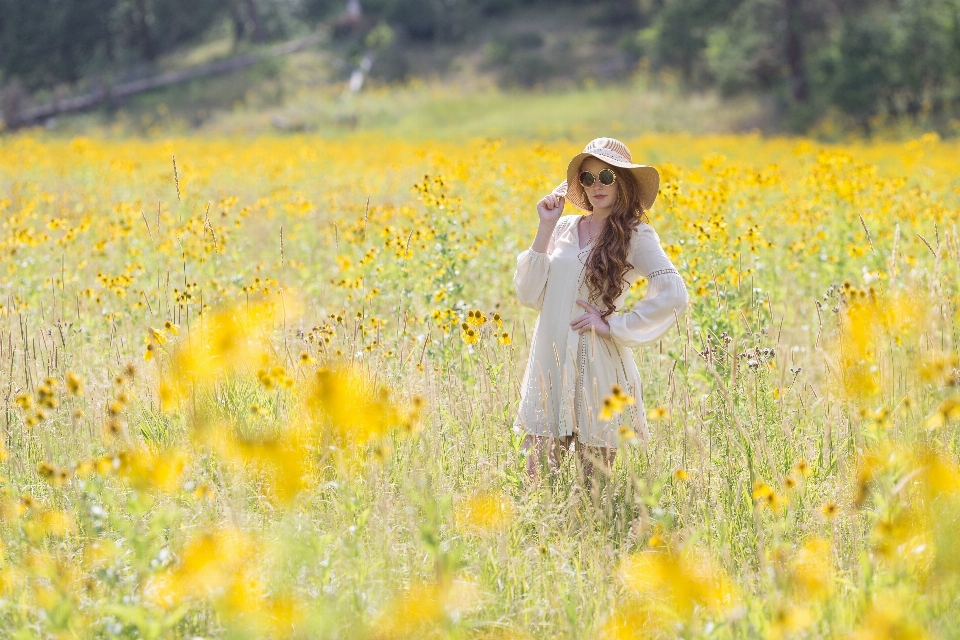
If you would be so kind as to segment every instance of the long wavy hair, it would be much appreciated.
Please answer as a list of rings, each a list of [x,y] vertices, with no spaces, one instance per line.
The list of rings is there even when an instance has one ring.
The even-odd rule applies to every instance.
[[[634,267],[627,259],[632,235],[635,228],[647,218],[639,199],[640,193],[639,183],[630,171],[613,167],[617,177],[617,199],[603,229],[598,236],[585,264],[586,281],[590,292],[590,301],[601,310],[602,317],[606,318],[615,311],[615,301],[629,284],[624,275]],[[589,210],[594,210],[587,198]]]

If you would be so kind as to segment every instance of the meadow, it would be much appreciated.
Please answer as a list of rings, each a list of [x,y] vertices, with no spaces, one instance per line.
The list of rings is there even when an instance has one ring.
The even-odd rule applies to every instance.
[[[0,636],[15,638],[362,638],[423,637],[486,638],[951,638],[960,626],[960,502],[958,360],[960,142],[929,134],[910,141],[829,143],[754,135],[658,134],[626,139],[635,158],[660,167],[663,187],[650,219],[689,287],[692,306],[660,343],[635,351],[651,430],[646,444],[628,432],[612,474],[585,491],[569,458],[556,475],[528,482],[512,420],[535,313],[518,305],[511,282],[516,258],[536,233],[536,201],[560,182],[567,159],[586,143],[478,138],[416,140],[365,133],[339,136],[61,138],[33,131],[0,138],[0,384],[4,397],[0,509]],[[630,303],[644,297],[643,280],[630,293]]]

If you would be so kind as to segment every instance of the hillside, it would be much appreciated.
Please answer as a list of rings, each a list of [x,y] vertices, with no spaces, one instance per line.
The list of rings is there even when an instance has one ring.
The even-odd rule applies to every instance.
[[[729,131],[800,132],[831,138],[849,131],[908,135],[931,130],[950,137],[960,130],[960,0],[926,0],[883,11],[875,1],[853,5],[826,2],[817,12],[792,0],[771,4],[753,0],[728,0],[723,10],[698,0],[655,2],[504,0],[425,2],[382,0],[344,3],[340,0],[199,0],[193,23],[181,8],[163,13],[164,0],[140,3],[154,12],[141,16],[117,0],[96,0],[128,22],[71,29],[70,23],[20,8],[0,20],[0,110],[11,129],[19,124],[17,114],[45,104],[53,108],[30,121],[66,133],[91,130],[140,135],[158,131],[316,131],[329,136],[359,130],[445,135],[452,128],[471,135],[567,135],[579,126],[632,133],[647,131]],[[218,73],[143,93],[127,89],[199,70],[213,64]],[[66,100],[96,106],[86,115],[50,118]],[[27,41],[12,25],[37,32],[36,41]],[[130,20],[142,22],[143,29],[131,31]]]
[[[357,43],[321,26],[317,45],[237,71],[141,94],[79,114],[50,119],[44,126],[53,133],[70,134],[95,131],[102,135],[148,135],[162,132],[257,133],[272,131],[313,131],[329,137],[363,130],[406,135],[415,132],[433,138],[456,136],[582,137],[595,130],[628,136],[651,131],[725,132],[758,129],[772,132],[779,124],[771,102],[749,97],[723,101],[714,90],[686,91],[673,73],[651,73],[630,57],[616,41],[617,31],[607,26],[577,22],[578,10],[568,7],[552,10],[532,8],[485,21],[460,41],[440,43],[394,42],[373,54],[371,66],[360,91],[350,92],[349,77],[358,66]],[[188,69],[236,55],[230,35],[214,33],[208,41],[172,52],[158,60],[155,70],[167,72]]]

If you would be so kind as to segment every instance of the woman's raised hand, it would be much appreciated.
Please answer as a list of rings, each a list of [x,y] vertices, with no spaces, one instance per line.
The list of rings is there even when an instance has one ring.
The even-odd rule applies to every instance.
[[[554,193],[550,193],[543,198],[537,205],[538,214],[541,222],[548,223],[556,223],[562,214],[565,202],[565,198]]]

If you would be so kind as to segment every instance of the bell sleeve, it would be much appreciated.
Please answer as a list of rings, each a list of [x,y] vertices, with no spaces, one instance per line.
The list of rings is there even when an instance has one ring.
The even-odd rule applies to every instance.
[[[611,335],[615,343],[631,348],[635,348],[651,344],[660,339],[686,310],[689,301],[689,297],[684,281],[661,247],[659,238],[653,228],[646,223],[638,227],[638,233],[631,248],[631,264],[649,280],[644,297],[628,313],[607,317]]]
[[[565,223],[562,217],[556,224],[548,244],[547,251],[543,253],[528,249],[519,254],[517,258],[517,265],[514,277],[514,284],[518,299],[522,305],[538,311],[542,309],[543,302],[549,271],[550,261],[549,257],[555,248],[555,240],[561,227]]]

